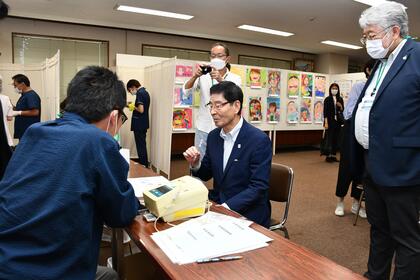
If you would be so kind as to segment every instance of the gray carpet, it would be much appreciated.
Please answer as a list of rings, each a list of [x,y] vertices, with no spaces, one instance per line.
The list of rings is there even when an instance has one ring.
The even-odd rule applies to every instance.
[[[291,240],[296,243],[304,246],[352,270],[357,273],[362,274],[366,271],[369,245],[369,225],[366,219],[359,218],[357,225],[353,226],[354,215],[350,212],[351,204],[350,191],[345,200],[345,217],[338,217],[334,215],[336,203],[335,191],[338,169],[338,163],[328,163],[324,161],[324,157],[320,157],[318,151],[291,151],[277,153],[273,158],[273,162],[285,164],[293,168],[295,173],[295,178],[291,204],[287,226]],[[173,158],[171,166],[171,178],[176,178],[188,174],[188,164],[181,158]],[[282,216],[283,207],[275,203],[273,207],[273,217],[278,219]]]

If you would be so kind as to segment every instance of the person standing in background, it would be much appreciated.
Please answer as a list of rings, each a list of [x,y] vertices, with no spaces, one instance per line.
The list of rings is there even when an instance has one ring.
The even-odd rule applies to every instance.
[[[13,120],[11,119],[13,118],[8,116],[9,112],[13,110],[13,106],[12,105],[9,97],[5,95],[1,94],[2,93],[3,79],[0,75],[0,115],[1,118],[0,127],[0,180],[2,179],[4,172],[12,154],[13,141],[8,128],[7,121]]]
[[[329,90],[329,96],[325,98],[324,103],[324,126],[327,131],[327,137],[329,145],[329,155],[327,155],[326,160],[328,162],[338,162],[336,157],[336,153],[338,149],[339,140],[341,129],[342,124],[339,116],[341,113],[341,117],[344,109],[344,103],[340,93],[339,85],[336,83],[331,83]]]
[[[207,73],[203,73],[202,65],[197,68],[192,78],[190,79],[184,84],[183,89],[186,94],[192,94],[193,90],[200,89],[200,106],[196,120],[196,127],[194,145],[200,151],[200,160],[204,158],[207,144],[207,138],[210,131],[216,128],[210,112],[206,106],[210,100],[210,87],[223,81],[230,81],[241,87],[242,82],[239,76],[230,72],[229,69],[229,62],[230,58],[228,46],[226,44],[218,42],[212,45],[210,52],[210,60],[211,72]]]
[[[146,137],[149,126],[149,116],[150,98],[149,94],[145,88],[141,86],[140,82],[134,79],[130,79],[127,84],[127,89],[131,94],[136,96],[135,104],[129,105],[129,109],[133,111],[131,126],[131,130],[134,134],[137,152],[140,164],[144,165],[147,169],[149,166],[149,164],[147,152]]]
[[[18,74],[12,77],[14,87],[16,92],[21,95],[16,105],[15,110],[11,111],[11,116],[15,117],[14,130],[14,138],[18,139],[20,140],[28,127],[35,123],[40,122],[41,108],[41,100],[37,93],[30,87],[30,83],[29,78],[22,74]]]
[[[378,61],[359,98],[352,117],[351,162],[353,175],[364,173],[364,186],[366,202],[367,217],[370,224],[370,246],[367,271],[364,275],[369,279],[390,279],[391,265],[394,258],[395,267],[392,279],[420,280],[420,125],[420,43],[413,41],[408,35],[408,18],[405,5],[392,1],[387,1],[364,10],[359,19],[359,24],[363,31],[361,40],[370,56]]]
[[[340,153],[340,160],[336,190],[336,195],[338,199],[337,205],[335,211],[335,215],[340,216],[344,216],[344,198],[348,191],[350,183],[352,183],[351,194],[353,201],[351,211],[353,214],[357,214],[357,210],[359,207],[359,201],[361,194],[361,190],[357,186],[362,183],[362,174],[354,178],[351,174],[349,158],[349,148],[351,133],[350,129],[352,113],[358,99],[367,81],[361,81],[354,84],[349,94],[349,98],[347,102],[346,107],[343,112],[343,115],[345,120],[343,128],[343,134],[341,138]],[[364,66],[364,72],[366,77],[368,79],[376,61],[372,59]],[[359,216],[366,219],[366,211],[362,206],[359,211]]]

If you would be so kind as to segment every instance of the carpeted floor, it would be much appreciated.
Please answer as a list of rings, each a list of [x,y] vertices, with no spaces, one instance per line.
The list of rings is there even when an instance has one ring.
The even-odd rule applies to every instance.
[[[357,225],[353,226],[354,215],[350,213],[351,199],[348,194],[345,200],[345,217],[338,217],[334,215],[336,203],[335,191],[338,169],[338,163],[328,163],[324,161],[325,157],[320,157],[317,150],[295,151],[278,152],[273,158],[273,162],[285,164],[293,168],[295,174],[295,178],[288,220],[286,224],[292,241],[308,248],[352,270],[357,273],[362,274],[366,271],[369,245],[369,225],[366,219],[359,219]],[[171,167],[171,178],[176,178],[188,174],[188,165],[182,157],[173,157]],[[283,214],[283,207],[275,203],[273,207],[273,217],[279,219]]]

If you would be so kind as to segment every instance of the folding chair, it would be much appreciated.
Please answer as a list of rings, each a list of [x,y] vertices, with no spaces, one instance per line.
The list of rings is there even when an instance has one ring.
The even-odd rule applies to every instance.
[[[280,230],[284,232],[285,238],[289,239],[289,235],[285,224],[287,220],[291,196],[294,177],[293,169],[287,166],[280,164],[272,163],[271,170],[271,174],[269,182],[269,200],[284,203],[286,203],[285,206],[282,221],[277,221],[271,218],[270,226],[269,230]]]

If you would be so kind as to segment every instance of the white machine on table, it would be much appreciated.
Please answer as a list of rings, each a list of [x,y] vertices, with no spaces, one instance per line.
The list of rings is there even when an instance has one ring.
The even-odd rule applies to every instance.
[[[184,176],[169,182],[169,184],[160,186],[146,191],[143,194],[145,204],[151,213],[157,217],[161,217],[164,221],[169,222],[185,218],[203,215],[205,212],[208,199],[208,191],[205,185],[198,179],[188,176]]]

